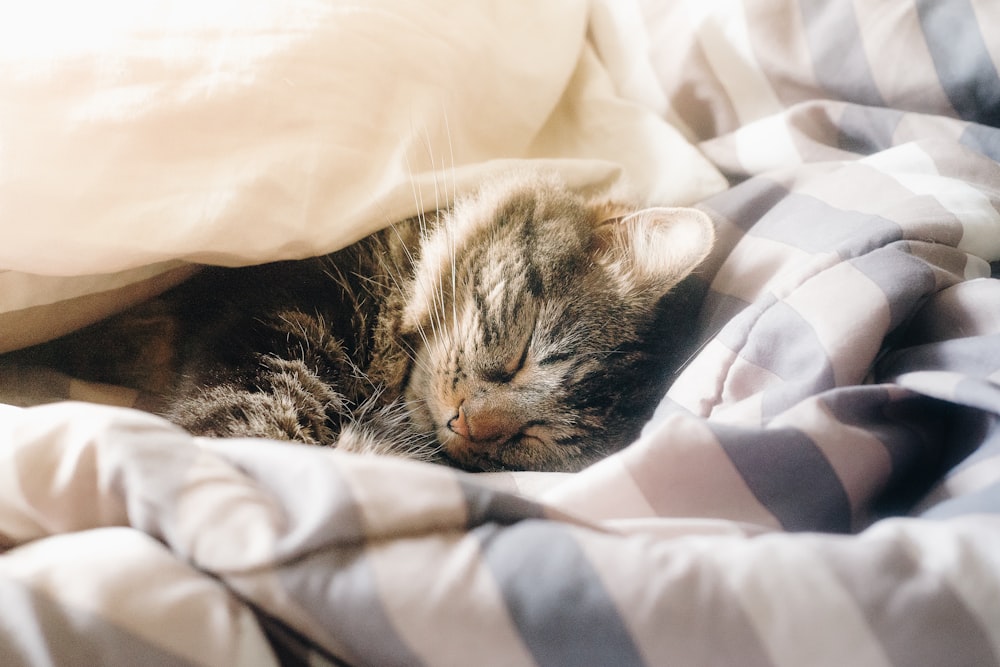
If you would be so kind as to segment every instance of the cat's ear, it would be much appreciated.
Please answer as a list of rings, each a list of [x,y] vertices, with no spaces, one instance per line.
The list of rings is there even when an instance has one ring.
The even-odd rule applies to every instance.
[[[622,284],[645,290],[666,292],[692,272],[709,254],[715,239],[714,227],[709,217],[697,209],[676,207],[655,207],[604,220],[597,228],[597,261],[608,269]]]

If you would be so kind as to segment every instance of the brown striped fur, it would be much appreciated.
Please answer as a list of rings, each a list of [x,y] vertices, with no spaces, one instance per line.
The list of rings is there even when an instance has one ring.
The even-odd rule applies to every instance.
[[[238,269],[211,268],[157,300],[75,336],[74,354],[89,347],[91,359],[76,368],[106,381],[125,379],[159,397],[159,412],[194,433],[215,436],[259,436],[439,461],[473,470],[577,470],[634,440],[680,365],[695,313],[698,281],[687,278],[707,254],[714,236],[706,216],[689,209],[638,209],[627,201],[606,195],[586,196],[568,190],[556,176],[531,173],[502,177],[439,213],[398,223],[343,250],[319,258]],[[148,351],[132,355],[128,374],[99,353],[118,335],[133,336],[128,346]]]

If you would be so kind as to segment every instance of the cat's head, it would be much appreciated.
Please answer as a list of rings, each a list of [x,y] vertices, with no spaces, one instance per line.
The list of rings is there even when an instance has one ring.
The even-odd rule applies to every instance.
[[[589,198],[573,193],[553,176],[530,174],[509,177],[483,187],[477,194],[459,202],[424,239],[400,328],[414,354],[405,394],[416,426],[436,435],[450,461],[469,470],[577,470],[631,442],[648,418],[674,369],[669,367],[672,328],[663,308],[664,296],[705,259],[715,235],[706,215],[692,209],[656,208],[640,209],[610,198]]]

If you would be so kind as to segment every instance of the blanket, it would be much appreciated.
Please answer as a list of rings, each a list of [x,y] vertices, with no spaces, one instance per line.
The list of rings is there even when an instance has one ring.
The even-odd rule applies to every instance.
[[[701,345],[635,444],[577,474],[505,473],[474,475],[432,465],[265,441],[199,439],[138,410],[72,401],[14,408],[35,386],[24,369],[7,369],[0,379],[10,399],[0,411],[0,597],[0,654],[6,663],[568,665],[1000,665],[1000,151],[1000,16],[988,2],[819,3],[812,0],[729,0],[664,3],[531,3],[532,11],[560,26],[579,13],[575,58],[593,63],[615,108],[643,109],[632,129],[663,121],[655,137],[686,138],[689,151],[663,157],[677,173],[704,168],[726,177],[729,187],[709,187],[694,198],[716,225],[719,242],[700,274],[707,292],[698,320]],[[78,255],[76,269],[93,276],[93,234],[73,251],[27,241],[12,267],[20,272],[54,252]],[[554,132],[583,155],[615,141],[586,122],[579,134]],[[114,266],[228,258],[228,251],[214,245],[204,256],[116,256]],[[548,141],[544,154],[584,181],[607,179],[609,171],[570,166]],[[522,16],[517,3],[471,3],[495,21]],[[586,95],[572,104],[578,121],[609,103]],[[104,391],[65,379],[42,393]],[[614,173],[648,167],[622,158]],[[315,247],[336,243],[325,231]]]
[[[609,5],[592,30],[588,5],[574,0],[508,4],[479,0],[456,7],[448,1],[313,2],[164,0],[141,3],[107,0],[82,5],[64,0],[48,0],[0,7],[0,211],[7,231],[0,255],[0,352],[58,336],[159,292],[190,275],[190,262],[235,265],[318,255],[340,248],[390,223],[442,206],[494,173],[514,169],[522,159],[542,162],[578,187],[626,178],[642,200],[689,204],[725,186],[721,175],[677,130],[644,105],[618,93],[599,48],[624,72],[640,71]]]

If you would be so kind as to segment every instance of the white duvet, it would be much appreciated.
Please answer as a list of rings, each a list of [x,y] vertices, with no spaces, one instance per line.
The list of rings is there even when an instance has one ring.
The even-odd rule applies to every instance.
[[[652,78],[631,2],[473,0],[467,1],[162,0],[138,3],[127,0],[40,0],[0,5],[0,352],[60,334],[180,280],[185,262],[234,265],[321,254],[343,246],[388,223],[440,205],[494,171],[522,159],[546,159],[574,184],[626,177],[643,197],[662,203],[688,204],[724,187],[716,170],[650,107],[658,102],[627,91],[655,90],[640,84]]]

